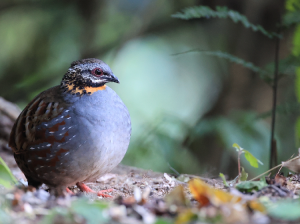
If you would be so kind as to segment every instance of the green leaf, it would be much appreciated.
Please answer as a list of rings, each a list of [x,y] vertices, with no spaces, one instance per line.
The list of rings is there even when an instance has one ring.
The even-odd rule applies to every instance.
[[[9,168],[1,157],[0,158],[0,184],[2,185],[6,188],[12,188],[13,186],[17,181],[16,179],[11,172]]]
[[[287,200],[280,201],[273,203],[271,203],[269,207],[267,209],[268,214],[273,217],[285,220],[290,220],[290,221],[299,219],[300,217],[300,201],[298,200],[287,199]]]
[[[262,181],[244,181],[239,183],[235,186],[236,188],[237,189],[242,192],[249,193],[253,191],[257,191],[263,188],[263,187],[267,186],[267,183],[265,181],[261,180]]]
[[[254,32],[258,31],[270,38],[276,37],[280,37],[281,36],[273,32],[269,32],[265,30],[262,26],[253,24],[248,21],[247,17],[246,17],[238,12],[233,10],[230,10],[226,7],[216,7],[216,10],[211,9],[210,7],[204,6],[193,6],[195,7],[191,7],[183,9],[182,12],[176,12],[178,13],[172,15],[173,18],[178,18],[186,20],[200,18],[204,18],[208,19],[212,17],[213,18],[217,18],[224,19],[228,18],[232,20],[234,23],[241,22],[244,26],[246,28],[251,28]]]
[[[293,41],[293,47],[292,51],[293,55],[297,57],[298,56],[300,56],[300,25],[298,25],[294,34]]]
[[[263,164],[263,163],[251,154],[249,151],[245,150],[244,149],[245,157],[252,167],[258,168],[258,164],[259,162],[262,166]]]
[[[103,209],[108,207],[107,203],[105,203],[98,201],[94,202],[90,202],[86,199],[80,199],[73,201],[70,208],[68,208],[56,207],[51,210],[49,214],[44,217],[41,223],[41,224],[64,223],[75,223],[76,217],[80,216],[84,219],[84,223],[91,224],[106,223],[107,219],[108,218],[103,215]]]
[[[238,151],[240,151],[244,149],[242,148],[236,143],[235,142],[232,146]]]
[[[41,224],[45,224],[62,223],[75,223],[75,221],[73,215],[68,210],[68,209],[61,207],[56,207],[52,209],[51,209],[49,213],[45,216],[43,218],[39,223]]]
[[[223,173],[220,173],[219,175],[223,181],[224,186],[229,187],[229,186]]]
[[[82,200],[77,200],[73,202],[71,208],[73,212],[81,216],[85,219],[87,224],[96,224],[105,222],[107,219],[103,214],[103,209],[107,207],[107,204],[105,204],[102,202],[95,202],[91,203],[84,199],[80,199]]]
[[[286,3],[285,8],[286,8],[288,12],[284,15],[283,20],[283,25],[288,26],[299,23],[300,21],[300,13],[299,15],[300,7],[300,1],[298,0],[286,0]]]
[[[157,224],[172,224],[175,222],[171,220],[172,219],[162,218],[157,218],[156,222],[154,223]]]
[[[295,11],[300,10],[300,1],[298,0],[286,0],[286,4],[285,6],[288,11],[293,11],[291,12]]]
[[[246,181],[248,177],[248,172],[247,174],[242,166],[241,168],[242,170],[240,178],[240,181]]]

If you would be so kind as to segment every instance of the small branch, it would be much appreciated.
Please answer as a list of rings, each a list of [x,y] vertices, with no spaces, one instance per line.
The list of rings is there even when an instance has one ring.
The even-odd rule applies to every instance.
[[[277,162],[277,151],[276,142],[274,138],[275,127],[276,115],[276,108],[277,96],[278,76],[279,58],[279,54],[280,38],[276,38],[275,55],[275,60],[274,79],[272,89],[273,89],[273,93],[272,112],[271,130],[270,149],[270,159],[269,166],[270,168],[273,166],[273,162],[275,165]],[[278,32],[280,33],[280,28],[278,28]]]
[[[261,178],[259,177],[263,176],[268,173],[282,166],[282,164],[280,164],[276,166],[261,174],[255,177],[248,181],[254,181],[256,179]],[[297,156],[293,158],[285,162],[291,162],[292,161],[300,158],[300,156]]]

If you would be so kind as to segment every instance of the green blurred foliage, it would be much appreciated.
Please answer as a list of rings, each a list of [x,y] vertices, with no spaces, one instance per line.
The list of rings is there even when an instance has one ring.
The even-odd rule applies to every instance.
[[[17,181],[13,174],[12,174],[10,170],[2,158],[0,156],[0,185],[4,186],[6,188],[12,188]]]
[[[107,223],[108,217],[103,214],[103,210],[108,207],[107,203],[99,201],[89,202],[87,198],[82,198],[72,202],[70,208],[64,207],[56,207],[51,210],[48,215],[45,216],[40,223],[42,224],[63,223],[83,223],[90,224]]]
[[[299,220],[296,222],[299,222],[300,216],[299,210],[300,208],[300,202],[299,200],[285,199],[286,200],[281,200],[272,205],[268,207],[268,214],[272,217],[283,220],[292,221]]]
[[[253,193],[253,191],[257,191],[260,190],[268,185],[264,179],[263,179],[259,181],[243,181],[239,183],[235,186],[238,190],[244,193]]]
[[[298,58],[298,62],[299,64],[300,51],[300,22],[299,18],[300,8],[300,1],[292,0],[287,0],[286,3],[286,8],[288,12],[287,15],[284,20],[285,24],[296,24],[295,33],[294,31],[293,40],[292,55]],[[295,70],[296,76],[295,84],[296,96],[299,103],[300,101],[300,66],[298,64]],[[295,133],[297,145],[299,148],[300,144],[300,117],[298,117],[296,122],[295,129]],[[295,16],[291,16],[291,15],[295,15],[296,14],[298,15],[298,19],[295,19]]]
[[[217,6],[215,10],[205,6],[195,6],[186,8],[179,12],[173,15],[173,17],[188,20],[200,18],[204,18],[208,19],[213,18],[221,18],[219,19],[230,18],[234,22],[241,22],[245,28],[250,28],[254,31],[259,31],[270,38],[274,37],[278,38],[282,38],[281,34],[272,32],[272,34],[266,31],[262,26],[258,25],[256,26],[250,23],[246,17],[235,11],[230,10],[226,7],[221,7]],[[282,28],[290,28],[289,26],[296,24],[297,28],[294,33],[292,53],[288,57],[284,59],[279,62],[279,78],[286,76],[287,69],[291,67],[295,68],[299,63],[299,56],[298,52],[300,52],[299,48],[300,44],[298,43],[300,39],[299,33],[300,33],[298,16],[295,15],[297,12],[299,16],[299,5],[300,5],[298,0],[286,0],[286,8],[289,12],[285,16],[283,21],[278,21],[280,22],[276,25]],[[230,60],[230,61],[241,65],[246,68],[250,69],[256,73],[261,73],[269,74],[266,70],[261,69],[253,64],[242,59],[225,52],[215,51],[207,51],[212,55]],[[298,66],[292,73],[296,73],[296,94],[299,102],[300,90],[299,79],[300,81],[300,71]],[[296,123],[296,140],[300,140],[300,131],[299,127],[300,119],[299,117]],[[262,76],[259,77],[265,81],[265,82],[271,85],[275,85],[272,77],[270,77],[270,73],[267,79]],[[246,157],[247,160],[251,160],[251,165],[258,166],[257,161],[255,165],[250,157],[255,159],[250,152],[247,152]],[[265,67],[268,70],[273,70],[270,66],[275,67],[275,63],[271,63]],[[205,53],[205,51],[188,50],[184,53],[193,52]],[[298,110],[299,104],[297,103],[295,108]],[[229,134],[223,134],[224,137],[227,138]],[[226,131],[229,131],[230,129],[226,127]],[[276,110],[277,114],[281,110]],[[235,130],[231,133],[237,133]],[[220,123],[218,120],[218,124]],[[211,127],[211,123],[209,126]]]

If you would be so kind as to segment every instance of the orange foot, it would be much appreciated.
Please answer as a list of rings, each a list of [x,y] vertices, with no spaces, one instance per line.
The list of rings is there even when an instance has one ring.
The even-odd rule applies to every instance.
[[[67,186],[66,189],[67,193],[72,194],[70,195],[74,195],[74,194]]]
[[[97,196],[100,196],[108,198],[112,198],[112,196],[105,194],[103,193],[107,192],[111,192],[114,190],[112,189],[102,190],[98,192],[98,193],[91,189],[83,183],[79,183],[79,182],[76,184],[81,191],[86,192],[97,193]]]

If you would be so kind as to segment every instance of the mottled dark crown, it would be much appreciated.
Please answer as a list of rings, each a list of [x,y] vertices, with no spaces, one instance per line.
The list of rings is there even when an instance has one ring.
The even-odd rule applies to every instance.
[[[71,67],[82,64],[95,63],[100,63],[98,64],[104,63],[104,62],[98,59],[94,58],[86,58],[88,59],[83,59],[75,61],[71,63]]]

